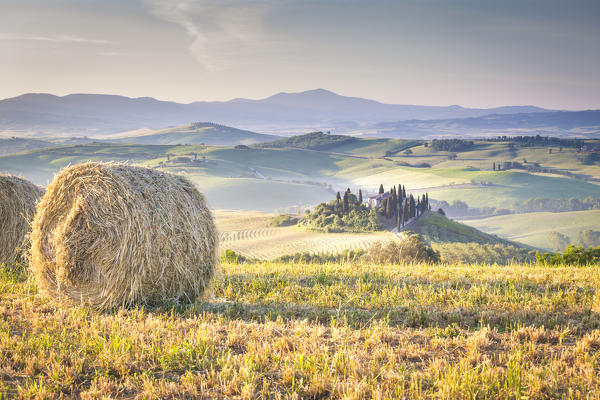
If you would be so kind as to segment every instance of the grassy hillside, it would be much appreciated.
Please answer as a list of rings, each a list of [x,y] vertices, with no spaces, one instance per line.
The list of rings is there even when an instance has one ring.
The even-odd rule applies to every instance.
[[[23,153],[0,156],[0,171],[24,176],[37,184],[45,185],[52,179],[54,174],[65,166],[88,161],[144,161],[158,157],[173,149],[173,146],[152,146],[94,143],[88,144],[56,147]]]
[[[49,141],[33,139],[12,137],[12,138],[0,138],[0,156],[13,153],[17,153],[56,146],[56,145]]]
[[[314,132],[312,133],[295,136],[266,143],[262,143],[254,146],[260,148],[294,148],[308,150],[313,150],[352,155],[360,157],[373,158],[380,158],[394,155],[403,150],[407,149],[420,143],[420,141],[414,140],[387,139],[371,138],[358,138],[350,136],[326,134],[321,132]]]
[[[544,197],[554,199],[576,197],[582,199],[589,196],[600,197],[600,186],[595,184],[575,179],[560,176],[535,174],[513,171],[481,171],[473,169],[436,168],[432,171],[435,175],[451,179],[459,179],[472,181],[473,185],[455,188],[438,188],[430,190],[431,197],[448,201],[461,200],[467,202],[469,206],[480,207],[490,206],[501,208],[511,208],[513,202],[521,202],[526,199],[537,197]]]
[[[204,144],[209,145],[232,146],[242,144],[246,145],[277,140],[279,136],[268,135],[242,130],[227,126],[210,123],[194,123],[188,125],[170,128],[144,133],[140,135],[136,135],[121,137],[115,137],[110,140],[125,143],[163,145],[192,144]]]
[[[214,287],[213,296],[195,305],[171,309],[132,309],[97,315],[84,306],[66,308],[43,297],[22,269],[0,265],[0,392],[3,397],[36,398],[80,397],[199,398],[444,398],[600,398],[600,315],[598,296],[600,277],[596,267],[554,268],[520,265],[507,267],[464,265],[390,265],[384,266],[341,264],[318,265],[266,263],[235,265],[225,263]]]
[[[425,162],[439,168],[476,168],[491,171],[493,162],[500,163],[506,161],[523,163],[527,161],[524,165],[538,163],[541,167],[563,173],[568,172],[579,175],[583,178],[600,178],[600,164],[587,164],[583,162],[584,157],[576,152],[574,148],[565,147],[561,150],[558,145],[523,147],[511,142],[474,141],[474,145],[469,149],[457,152],[437,151],[423,145],[411,147],[411,154],[407,155],[402,152],[397,154],[393,159],[399,161],[416,164]],[[599,140],[587,140],[586,144],[597,145]],[[456,154],[456,159],[449,159],[449,154]]]
[[[490,235],[472,227],[452,220],[441,215],[436,212],[427,211],[406,229],[421,234],[430,241],[439,243],[452,242],[490,244],[513,244],[496,236]]]
[[[293,136],[288,138],[281,139],[267,143],[258,144],[256,147],[261,148],[295,148],[315,150],[330,150],[339,146],[352,143],[359,140],[353,137],[341,135],[336,135],[326,134],[322,132],[313,132],[306,134]]]
[[[214,190],[214,207],[273,211],[280,207],[313,205],[329,198],[329,190],[339,191],[349,187],[354,191],[361,188],[372,193],[382,184],[387,188],[393,185],[404,184],[410,192],[420,193],[427,191],[433,199],[449,201],[461,200],[473,207],[488,207],[509,208],[532,197],[566,198],[600,197],[600,185],[560,175],[534,174],[521,171],[492,171],[473,168],[444,167],[418,168],[401,165],[410,156],[380,158],[379,154],[387,149],[411,144],[390,141],[384,142],[367,139],[357,139],[331,151],[319,151],[291,148],[237,148],[223,146],[183,145],[169,146],[93,143],[84,145],[64,146],[10,155],[0,156],[0,171],[21,175],[39,184],[46,184],[59,169],[67,165],[88,161],[122,161],[162,168],[168,171],[185,174],[209,190]],[[242,202],[232,200],[244,192],[252,194]],[[190,162],[174,162],[171,157],[186,157]],[[195,156],[202,162],[191,162]],[[419,149],[412,147],[416,154]]]
[[[462,222],[483,231],[543,249],[552,250],[551,245],[548,240],[548,234],[553,231],[560,232],[575,240],[579,232],[589,229],[598,230],[600,226],[600,210],[588,210],[584,211],[553,213],[545,212],[509,215],[486,218],[466,220]]]

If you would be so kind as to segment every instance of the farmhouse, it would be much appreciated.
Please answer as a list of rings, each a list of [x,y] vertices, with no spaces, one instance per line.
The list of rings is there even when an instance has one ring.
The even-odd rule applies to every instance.
[[[368,197],[367,202],[367,206],[370,208],[375,208],[382,207],[383,205],[383,201],[389,198],[390,194],[389,192],[384,192],[386,193],[379,194],[372,196]]]

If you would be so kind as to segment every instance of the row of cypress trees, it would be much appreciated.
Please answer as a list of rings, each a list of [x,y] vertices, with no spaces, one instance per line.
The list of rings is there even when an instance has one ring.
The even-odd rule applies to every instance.
[[[426,210],[431,210],[429,202],[428,192],[416,198],[410,193],[407,197],[405,186],[399,184],[398,187],[394,186],[390,189],[388,198],[383,200],[383,207],[385,218],[389,220],[394,218],[399,231],[410,219],[420,216]],[[363,204],[363,199],[362,190],[358,190],[358,198],[352,194],[349,188],[345,191],[342,197],[339,191],[336,197],[337,203],[341,205],[342,213],[347,214],[351,209],[353,204],[358,204],[359,206]],[[379,194],[384,194],[385,192],[383,185],[379,186]]]
[[[411,194],[407,196],[405,186],[398,184],[397,189],[394,185],[389,192],[390,194],[388,198],[383,200],[383,205],[385,212],[385,217],[388,219],[394,218],[396,222],[399,231],[410,219],[420,216],[425,210],[430,210],[431,208],[429,201],[428,192],[416,198]],[[384,193],[383,185],[380,185],[379,191],[380,195]]]

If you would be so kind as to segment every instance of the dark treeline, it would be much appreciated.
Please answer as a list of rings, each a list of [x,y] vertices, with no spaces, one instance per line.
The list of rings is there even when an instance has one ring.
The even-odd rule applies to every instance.
[[[444,201],[430,200],[431,207],[443,209],[446,214],[451,217],[480,216],[505,215],[516,213],[547,212],[556,212],[579,211],[594,209],[600,209],[600,199],[589,196],[583,200],[576,198],[560,199],[534,198],[528,199],[521,203],[514,203],[510,205],[510,209],[506,208],[486,207],[479,208],[475,207],[469,207],[467,203],[459,200],[456,200],[451,203]]]
[[[584,144],[584,139],[570,139],[536,135],[534,136],[500,136],[493,138],[485,139],[486,141],[499,142],[514,142],[521,147],[546,146],[552,146],[574,148],[581,148]]]
[[[430,145],[431,149],[435,151],[450,151],[454,152],[459,151],[463,151],[472,148],[475,142],[469,140],[457,139],[433,139]]]

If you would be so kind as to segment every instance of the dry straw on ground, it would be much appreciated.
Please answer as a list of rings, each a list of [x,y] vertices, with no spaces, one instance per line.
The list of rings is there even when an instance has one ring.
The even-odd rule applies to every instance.
[[[217,253],[218,237],[213,218],[201,193],[185,178],[145,168],[113,163],[88,163],[66,168],[57,175],[40,202],[32,225],[30,262],[42,290],[52,296],[64,298],[63,293],[74,300],[87,303],[100,311],[139,304],[155,304],[191,302],[203,294],[214,274],[218,262]]]
[[[36,202],[43,193],[42,189],[39,188],[29,181],[17,177],[6,175],[0,175],[0,263],[4,262],[7,263],[14,262],[20,253],[20,248],[23,248],[25,238],[30,229],[30,222],[35,212]]]

